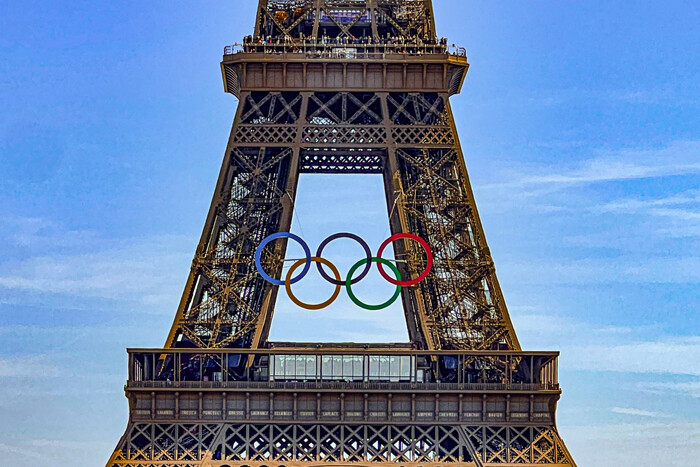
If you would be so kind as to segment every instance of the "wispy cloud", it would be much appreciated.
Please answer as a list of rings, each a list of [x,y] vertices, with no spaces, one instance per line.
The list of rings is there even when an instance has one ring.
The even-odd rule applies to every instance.
[[[584,466],[638,467],[643,466],[685,467],[697,464],[697,454],[700,450],[700,422],[667,422],[654,421],[649,423],[624,424],[571,427],[564,430],[563,436],[578,464]]]
[[[4,241],[4,247],[11,246],[21,247],[32,251],[49,250],[54,251],[75,248],[90,248],[99,243],[100,237],[96,231],[86,230],[67,229],[57,222],[45,218],[33,217],[9,216],[0,216],[0,236]]]
[[[650,209],[663,208],[670,206],[694,205],[700,203],[700,190],[689,190],[684,192],[654,199],[647,197],[642,199],[638,198],[629,198],[610,202],[594,208],[596,210],[602,212],[611,212],[636,213],[642,211],[649,211]],[[661,211],[650,211],[653,212],[663,212]]]
[[[613,371],[627,373],[646,373],[687,375],[700,376],[700,366],[695,365],[696,357],[700,355],[700,337],[671,337],[655,341],[645,341],[631,342],[626,344],[588,345],[573,346],[566,351],[564,367],[573,370]]]
[[[554,258],[548,261],[500,261],[498,269],[502,282],[523,285],[543,285],[552,286],[566,284],[610,284],[614,283],[655,284],[700,284],[700,256],[645,256],[641,254],[607,258],[603,257],[582,259]],[[599,246],[609,248],[613,246],[604,244]]]
[[[525,347],[554,348],[561,350],[561,367],[568,370],[591,371],[603,371],[660,375],[679,375],[700,376],[700,366],[694,364],[700,354],[700,336],[665,336],[661,329],[650,327],[606,327],[594,326],[583,321],[542,314],[530,314],[524,315],[514,314],[513,318],[515,326]]]
[[[700,141],[676,141],[665,147],[657,148],[627,149],[607,152],[599,149],[599,154],[572,166],[561,165],[553,170],[551,166],[525,168],[510,181],[481,187],[501,190],[505,187],[513,188],[544,189],[541,193],[573,186],[607,182],[634,180],[690,174],[700,174]]]
[[[177,297],[187,273],[192,248],[191,241],[182,237],[165,236],[153,238],[101,243],[110,247],[93,247],[84,252],[36,255],[23,260],[6,261],[0,265],[0,287],[6,291],[63,295],[81,298],[98,298],[129,301],[149,305],[172,304]]]
[[[647,382],[638,384],[638,389],[644,392],[661,395],[668,396],[669,394],[685,396],[700,399],[700,381],[692,381],[690,382]]]
[[[275,315],[272,323],[270,339],[277,340],[339,342],[408,342],[408,336],[402,308],[397,304],[383,310],[374,312],[360,309],[346,298],[341,296],[330,308],[320,311],[304,311],[293,305],[286,295],[279,294]],[[387,298],[362,297],[368,301],[373,300],[378,303]],[[305,325],[312,322],[313,326]],[[332,334],[327,331],[333,329]]]
[[[655,418],[671,418],[671,416],[667,414],[659,412],[649,411],[641,409],[635,408],[630,408],[614,407],[610,410],[616,414],[634,416],[634,417]]]
[[[696,188],[700,183],[700,140],[670,142],[666,147],[629,149],[606,152],[601,150],[591,151],[588,158],[572,163],[566,160],[542,164],[513,166],[501,172],[506,174],[505,181],[477,187],[484,212],[495,222],[500,222],[509,230],[516,221],[538,226],[537,241],[541,244],[543,238],[560,238],[561,246],[597,248],[620,252],[618,256],[598,256],[591,260],[584,260],[579,253],[558,259],[553,255],[548,255],[550,264],[533,265],[544,270],[562,273],[546,275],[558,282],[595,276],[601,273],[607,278],[614,274],[623,280],[636,280],[647,277],[653,283],[697,282],[697,248],[688,248],[681,254],[668,248],[667,239],[695,239],[700,237],[700,191]],[[535,229],[524,226],[523,235],[534,235]],[[530,273],[526,278],[539,277]],[[660,179],[652,182],[648,178]]]
[[[35,452],[31,450],[27,450],[26,447],[22,447],[15,445],[11,445],[3,443],[0,443],[0,450],[4,455],[5,459],[9,455],[27,456],[27,457],[38,460],[43,458],[42,454]]]
[[[678,238],[696,237],[700,236],[700,190],[689,190],[682,192],[654,198],[641,194],[636,197],[627,198],[615,200],[605,204],[591,208],[592,211],[604,214],[633,216],[637,223],[647,218],[653,222],[651,229],[654,234],[665,237]]]
[[[13,437],[0,444],[0,451],[5,465],[20,465],[30,467],[38,467],[46,464],[45,459],[49,457],[58,465],[94,465],[95,459],[106,459],[115,444],[101,441],[83,440],[76,441],[68,439],[55,439],[41,438],[33,439],[24,437],[20,438]]]
[[[49,378],[59,376],[60,372],[55,366],[47,362],[45,358],[40,356],[23,356],[0,359],[0,378]]]

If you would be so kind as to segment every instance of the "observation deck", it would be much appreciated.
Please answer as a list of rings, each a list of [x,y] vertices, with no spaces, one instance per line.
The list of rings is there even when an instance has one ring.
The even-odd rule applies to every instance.
[[[272,41],[254,40],[225,47],[222,65],[225,90],[239,97],[241,90],[291,89],[308,90],[399,90],[420,92],[427,90],[455,94],[459,93],[469,66],[466,49],[432,41],[395,41],[329,38],[309,41],[303,40]]]
[[[312,422],[319,420],[354,422],[452,423],[465,421],[474,424],[500,422],[523,424],[553,423],[555,407],[561,393],[557,373],[558,352],[516,352],[422,351],[408,349],[401,345],[377,347],[355,345],[341,348],[316,348],[289,345],[267,349],[129,349],[129,378],[125,389],[129,399],[132,419],[222,420],[242,422],[261,420]]]
[[[508,313],[472,194],[449,98],[460,91],[469,67],[466,50],[437,37],[432,0],[259,0],[254,31],[239,44],[225,48],[221,65],[225,90],[239,98],[234,123],[206,223],[165,348],[128,350],[129,374],[125,389],[129,404],[129,426],[108,464],[112,467],[200,466],[233,467],[375,466],[390,467],[575,466],[556,430],[555,411],[561,394],[557,372],[558,352],[522,352]],[[410,344],[385,344],[268,342],[279,287],[260,274],[258,263],[275,278],[282,274],[287,245],[281,242],[257,256],[257,248],[272,234],[290,231],[300,174],[376,174],[382,178],[391,233],[419,236],[435,252],[428,261],[418,242],[393,242],[401,278],[418,277],[400,290]]]
[[[336,38],[325,41],[313,41],[269,42],[261,40],[240,44],[231,45],[224,47],[224,57],[242,53],[249,54],[264,54],[288,58],[354,60],[369,59],[373,60],[382,59],[396,55],[407,57],[419,57],[424,58],[428,56],[446,57],[457,63],[467,64],[466,49],[453,45],[418,42],[397,42],[377,41],[373,42],[358,40],[344,40]]]

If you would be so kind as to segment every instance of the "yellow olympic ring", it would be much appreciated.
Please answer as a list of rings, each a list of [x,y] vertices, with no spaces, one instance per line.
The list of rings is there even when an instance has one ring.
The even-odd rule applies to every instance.
[[[307,264],[307,259],[304,258],[294,263],[287,273],[285,284],[286,291],[291,301],[298,306],[307,310],[319,310],[329,306],[336,300],[341,290],[342,285],[337,285],[333,294],[330,299],[320,304],[315,305],[302,302],[296,297],[294,295],[291,287],[292,277],[295,271],[303,265]],[[329,260],[319,257],[312,257],[311,262],[321,263],[331,269],[335,277],[336,283],[342,283],[340,274],[336,267]]]

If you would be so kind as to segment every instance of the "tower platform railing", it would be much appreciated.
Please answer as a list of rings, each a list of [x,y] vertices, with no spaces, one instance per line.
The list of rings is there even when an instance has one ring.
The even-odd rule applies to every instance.
[[[127,388],[205,388],[299,390],[326,389],[367,390],[512,391],[558,391],[557,352],[518,352],[422,351],[399,349],[364,350],[354,349],[260,349],[129,349],[129,376]]]
[[[225,46],[224,51],[225,56],[240,54],[262,54],[287,55],[297,58],[301,57],[310,58],[363,59],[382,59],[391,54],[413,56],[436,55],[444,55],[454,59],[467,61],[467,53],[465,48],[440,44],[383,42],[385,41],[367,43],[363,42],[343,41],[334,40],[332,41],[315,41],[271,42],[261,41]]]

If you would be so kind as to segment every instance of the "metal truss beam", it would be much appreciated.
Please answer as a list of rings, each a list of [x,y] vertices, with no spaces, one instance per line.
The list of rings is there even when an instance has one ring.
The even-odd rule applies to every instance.
[[[130,355],[130,380],[125,388],[130,406],[129,425],[107,467],[283,467],[354,466],[457,467],[576,466],[555,428],[555,412],[560,393],[555,355],[522,355],[497,277],[473,194],[448,97],[460,91],[468,66],[465,49],[454,51],[436,37],[432,0],[259,0],[254,36],[247,36],[242,52],[227,47],[222,68],[225,89],[240,99],[214,195],[183,294],[164,349]],[[410,342],[392,346],[316,345],[315,350],[353,357],[370,351],[376,356],[426,349],[437,353],[405,357],[416,364],[411,382],[374,381],[322,380],[280,381],[274,373],[275,354],[268,340],[278,289],[259,276],[253,257],[258,246],[269,234],[290,230],[300,174],[343,173],[382,175],[391,233],[415,233],[429,242],[435,256],[432,271],[419,286],[402,289],[402,300]],[[401,240],[393,245],[402,277],[416,277],[426,268],[427,257],[418,244]],[[288,245],[280,240],[264,250],[262,262],[269,275],[280,277]],[[308,357],[310,344],[280,343],[285,358]]]
[[[286,41],[304,37],[315,39],[343,37],[352,39],[369,36],[375,39],[386,37],[410,39],[417,37],[425,40],[435,38],[435,24],[431,0],[378,0],[356,1],[312,0],[286,0],[277,1],[259,0],[255,32],[255,37],[269,39]]]
[[[409,232],[424,236],[436,251],[434,269],[422,286],[402,291],[411,340],[423,349],[519,350],[520,348],[503,299],[472,194],[447,98],[439,93],[253,92],[243,96],[212,208],[193,266],[187,290],[167,345],[175,347],[260,347],[266,338],[277,290],[258,276],[252,256],[257,245],[266,236],[290,225],[299,173],[383,173],[392,233]],[[408,243],[394,245],[404,276],[416,276],[425,266],[425,257],[419,245]],[[282,242],[264,260],[272,272],[279,274],[286,248]]]
[[[548,465],[553,466],[574,466],[573,461],[556,431],[547,426],[501,427],[468,426],[374,425],[342,425],[256,424],[232,425],[199,423],[195,424],[177,423],[171,424],[146,423],[132,425],[107,467],[168,465],[225,466],[240,465],[268,467],[322,465],[367,465],[404,467],[445,465],[491,467]]]

